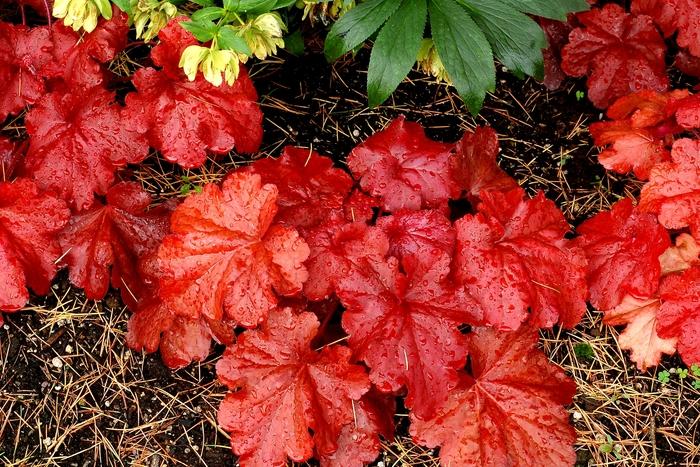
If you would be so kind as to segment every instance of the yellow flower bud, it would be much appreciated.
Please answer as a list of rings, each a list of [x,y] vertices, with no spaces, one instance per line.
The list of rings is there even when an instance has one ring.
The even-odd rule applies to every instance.
[[[423,39],[418,53],[417,60],[419,67],[423,72],[431,75],[439,80],[451,85],[452,83],[435,47],[435,45],[432,39]]]
[[[263,60],[269,55],[277,54],[277,47],[284,47],[284,41],[282,37],[286,27],[278,13],[265,13],[253,19],[241,28],[243,37],[251,50],[252,54],[259,59]]]
[[[183,52],[179,62],[179,67],[183,68],[184,72],[190,81],[194,81],[200,64],[209,53],[209,48],[196,45],[189,45]]]
[[[64,20],[64,24],[76,31],[82,28],[88,32],[92,32],[96,27],[100,15],[106,19],[110,19],[112,15],[111,5],[108,0],[55,0],[52,13],[54,17]]]
[[[215,86],[220,86],[225,80],[228,85],[233,85],[239,74],[240,70],[240,58],[235,52],[228,50],[219,50],[215,48],[208,48],[195,45],[191,45],[184,50],[178,66],[182,67],[189,80],[194,81],[198,70],[202,72],[205,79]]]
[[[132,0],[132,17],[133,23],[136,29],[136,37],[141,38],[146,41],[151,41],[168,22],[177,15],[177,7],[166,0]]]

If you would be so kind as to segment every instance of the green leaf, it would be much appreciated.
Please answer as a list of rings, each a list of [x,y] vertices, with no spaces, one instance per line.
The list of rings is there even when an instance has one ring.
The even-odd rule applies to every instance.
[[[269,11],[274,7],[278,0],[224,0],[223,4],[225,9],[229,11],[236,12],[256,13]]]
[[[131,5],[130,0],[112,0],[112,1],[117,7],[128,15],[131,16],[132,12],[131,11]]]
[[[216,20],[224,16],[226,10],[220,7],[206,7],[201,9],[194,12],[191,17],[193,21],[205,20],[209,20],[211,21]]]
[[[297,56],[303,56],[305,49],[305,45],[303,37],[300,28],[284,38],[285,48],[290,54]]]
[[[231,50],[250,56],[252,53],[246,41],[239,35],[237,30],[232,25],[225,25],[217,32],[217,44],[220,49],[226,49]]]
[[[521,12],[534,15],[562,21],[566,21],[567,13],[571,13],[589,10],[590,6],[586,0],[502,0],[502,2],[510,5]]]
[[[439,55],[452,82],[472,114],[476,115],[482,106],[487,91],[493,91],[495,87],[495,68],[492,52],[486,37],[462,7],[453,0],[430,0],[429,7],[430,20],[433,39]]]
[[[296,3],[296,0],[278,0],[273,9],[279,9],[283,8],[288,7]]]
[[[512,72],[517,76],[522,78],[524,73],[541,80],[544,74],[542,50],[547,47],[546,39],[542,30],[537,23],[528,16],[506,6],[494,4],[493,0],[458,0],[467,7],[470,15],[485,34],[493,50],[494,55]]]
[[[383,25],[386,21],[397,9],[400,3],[396,0],[368,0],[351,10],[333,25],[325,40],[325,54],[328,60],[334,60],[361,44]]]
[[[215,4],[215,0],[190,0],[194,3],[201,6],[206,7],[214,6]]]
[[[415,62],[424,34],[427,12],[426,0],[403,0],[400,7],[385,24],[378,35],[373,47],[368,68],[368,98],[370,107],[375,107],[385,101],[393,92],[410,71]]]
[[[201,42],[205,42],[209,41],[213,39],[217,32],[217,26],[211,21],[201,20],[199,21],[195,21],[183,22],[179,23],[182,27],[191,32],[195,37],[195,38]]]

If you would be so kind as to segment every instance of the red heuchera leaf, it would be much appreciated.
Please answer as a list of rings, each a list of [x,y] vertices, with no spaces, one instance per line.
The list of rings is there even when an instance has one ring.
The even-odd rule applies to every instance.
[[[313,313],[294,314],[289,308],[274,312],[260,330],[244,331],[235,345],[228,347],[223,357],[217,364],[217,376],[233,390],[241,388],[238,392],[229,392],[219,408],[218,423],[231,434],[231,445],[242,466],[286,466],[288,457],[299,463],[311,458],[315,450],[321,456],[330,455],[338,449],[338,440],[344,427],[353,423],[353,401],[358,401],[371,387],[362,366],[350,364],[351,351],[346,347],[338,346],[325,347],[320,353],[311,349],[310,344],[317,332],[319,324]]]
[[[524,199],[524,190],[516,189],[509,192],[481,192],[482,202],[476,215],[468,215],[454,223],[457,234],[456,276],[481,306],[486,323],[504,330],[516,330],[528,315],[526,310],[531,309],[530,322],[537,327],[550,327],[560,321],[564,327],[573,327],[578,323],[586,308],[587,288],[585,282],[585,258],[583,252],[563,237],[570,229],[560,210],[540,192],[534,199]]]
[[[678,0],[633,0],[631,6],[631,13],[638,15],[646,15],[650,16],[663,32],[665,37],[669,37],[675,32],[677,17],[676,4]]]
[[[672,162],[658,164],[652,171],[649,182],[642,188],[639,210],[657,214],[661,224],[670,229],[680,229],[689,226],[694,236],[700,235],[700,141],[687,139],[680,139],[674,143],[672,151]]]
[[[275,184],[279,188],[278,210],[277,221],[299,228],[310,228],[319,224],[333,212],[341,213],[344,201],[350,192],[353,182],[349,175],[341,169],[334,168],[332,160],[306,148],[288,146],[284,148],[279,159],[266,158],[257,161],[243,169],[260,175],[263,182]]]
[[[675,245],[668,248],[659,258],[663,276],[672,273],[681,272],[695,265],[700,265],[700,246],[693,237],[686,233],[681,233],[675,240]]]
[[[55,22],[52,29],[53,54],[55,58],[43,71],[46,77],[52,79],[59,79],[72,88],[79,87],[87,88],[100,85],[107,81],[110,73],[101,65],[112,60],[126,45],[129,28],[126,14],[114,6],[112,20],[101,19],[97,27],[90,33],[79,34],[67,27],[60,21]]]
[[[450,160],[452,175],[460,190],[465,190],[469,198],[473,203],[477,200],[480,192],[486,190],[498,190],[505,191],[518,187],[517,182],[500,168],[496,161],[499,151],[498,137],[495,131],[490,127],[477,127],[474,132],[467,132],[456,146],[455,151]]]
[[[225,154],[235,147],[238,152],[254,152],[259,148],[262,138],[262,114],[256,102],[257,94],[245,68],[241,65],[241,72],[233,86],[224,85],[217,87],[210,84],[200,75],[191,83],[178,67],[181,51],[189,45],[198,43],[194,37],[179,24],[182,18],[170,22],[159,34],[160,44],[154,48],[151,54],[154,63],[163,69],[158,71],[152,68],[142,68],[135,73],[132,81],[138,92],[127,94],[127,118],[135,120],[143,128],[147,128],[147,134],[150,145],[160,151],[166,159],[187,168],[201,166],[206,159],[207,151],[217,154]]]
[[[616,99],[632,92],[647,89],[662,91],[668,87],[668,79],[665,73],[665,58],[666,45],[649,16],[636,16],[626,13],[620,5],[608,4],[601,8],[578,14],[577,18],[584,26],[571,31],[569,42],[562,51],[562,69],[571,77],[588,76],[588,95],[593,104],[600,108],[606,108]]]
[[[26,105],[35,103],[45,94],[45,86],[41,71],[53,58],[51,53],[52,45],[50,38],[50,31],[48,27],[38,27],[30,29],[24,26],[11,24],[0,21],[0,82],[2,86],[0,90],[0,121],[4,120],[9,114],[14,114],[22,110]]]
[[[677,102],[674,106],[676,122],[684,129],[691,129],[700,128],[700,95],[693,95]]]
[[[347,223],[341,219],[330,219],[308,233],[305,237],[310,249],[309,257],[305,264],[310,275],[304,285],[304,294],[311,300],[321,300],[329,298],[334,292],[338,281],[352,272],[365,268],[365,260],[378,261],[384,257],[389,247],[387,238],[379,230],[369,228],[365,223]]]
[[[349,222],[363,222],[370,221],[374,216],[374,210],[378,209],[382,202],[378,199],[367,195],[358,189],[354,189],[346,199],[344,203],[344,208],[345,219]]]
[[[404,117],[399,117],[384,130],[375,134],[353,149],[347,159],[348,165],[361,187],[372,195],[381,198],[384,210],[391,211],[403,208],[417,210],[423,208],[445,209],[447,201],[456,190],[456,186],[449,173],[449,157],[451,146],[428,139],[423,129],[419,124],[405,121]]]
[[[396,410],[396,405],[393,397],[388,397],[371,391],[362,397],[359,403],[354,404],[354,422],[344,426],[338,439],[338,450],[331,454],[324,456],[320,459],[321,467],[362,467],[371,463],[377,458],[382,448],[378,434],[389,440],[393,439],[394,428],[393,415]]]
[[[689,52],[696,57],[700,57],[700,4],[695,0],[674,0],[676,4],[676,12],[675,17],[678,30],[676,41],[680,47],[688,48]]]
[[[543,18],[537,18],[540,26],[544,32],[547,40],[548,48],[543,50],[544,68],[544,78],[543,82],[548,89],[555,90],[559,88],[566,77],[561,68],[561,53],[562,49],[567,42],[572,27],[569,22],[565,22]]]
[[[55,260],[59,258],[61,252],[56,236],[68,220],[70,213],[64,202],[49,195],[40,192],[33,181],[26,179],[18,179],[11,183],[0,183],[0,266],[0,311],[17,311],[29,300],[28,287],[38,294],[46,294],[56,271]]]
[[[469,336],[469,349],[472,365],[472,376],[465,375],[461,388],[451,392],[448,402],[429,420],[424,421],[413,416],[410,431],[416,442],[431,447],[440,446],[441,466],[509,466],[516,467],[573,465],[576,458],[572,445],[576,439],[575,432],[568,422],[568,414],[562,405],[571,403],[576,390],[575,382],[567,377],[561,369],[552,365],[537,347],[537,334],[535,330],[526,327],[516,332],[506,333],[486,328],[479,329]]]
[[[663,354],[671,355],[675,353],[677,338],[666,339],[659,337],[657,330],[658,314],[661,303],[658,298],[640,299],[629,295],[624,297],[620,304],[610,310],[604,311],[605,316],[604,323],[611,325],[626,325],[625,329],[618,338],[618,342],[621,349],[630,350],[630,358],[642,372],[651,367],[658,365]]]
[[[465,365],[466,349],[458,327],[463,323],[476,324],[480,322],[479,311],[462,289],[456,287],[449,279],[451,258],[438,250],[423,251],[419,260],[415,257],[405,257],[402,262],[405,275],[399,271],[399,261],[393,257],[376,261],[367,261],[364,268],[356,270],[338,281],[338,295],[346,309],[341,322],[349,337],[349,344],[357,358],[366,362],[370,369],[370,379],[381,392],[396,392],[406,385],[408,392],[405,403],[417,417],[427,417],[445,400],[458,381],[457,371]]]
[[[75,209],[80,210],[90,207],[94,198],[93,193],[104,195],[115,180],[115,171],[129,163],[140,163],[148,153],[148,146],[143,136],[136,129],[134,123],[123,117],[122,110],[114,101],[115,95],[99,87],[94,87],[86,90],[58,91],[48,94],[28,114],[26,120],[27,130],[31,136],[29,149],[25,161],[25,173],[34,177],[41,188],[55,191]]]
[[[6,138],[0,136],[0,182],[8,181],[11,180],[15,170],[19,164],[27,145],[23,143],[17,144]]]
[[[454,253],[455,237],[455,232],[449,219],[439,211],[429,210],[416,211],[400,210],[390,216],[382,217],[377,220],[377,226],[382,230],[389,240],[389,254],[400,259],[409,256],[419,257],[424,254],[435,256],[443,252],[452,257]]]
[[[308,275],[302,264],[309,256],[309,248],[294,229],[273,222],[276,213],[277,188],[273,185],[262,185],[259,174],[231,173],[221,187],[211,184],[205,186],[202,193],[190,195],[173,213],[171,219],[171,233],[165,237],[156,254],[144,261],[143,270],[157,285],[160,304],[149,303],[137,311],[137,315],[145,313],[141,318],[132,319],[128,339],[132,347],[154,351],[158,343],[158,334],[169,329],[172,320],[163,318],[169,314],[175,316],[177,321],[184,318],[199,326],[205,317],[207,327],[219,326],[221,322],[232,322],[247,327],[255,327],[266,319],[269,311],[277,305],[276,292],[282,295],[293,295],[299,292]],[[148,314],[153,314],[161,318],[149,323]]]
[[[656,293],[661,273],[659,257],[670,245],[669,235],[653,215],[637,211],[634,207],[631,199],[627,198],[613,205],[611,211],[599,213],[582,224],[577,229],[579,236],[575,241],[584,251],[588,260],[587,277],[591,297],[590,301],[598,310],[608,310],[620,304],[626,295],[633,295],[637,297],[651,297]]]
[[[686,91],[674,91],[662,93],[645,90],[618,99],[608,110],[608,117],[616,121],[594,123],[589,127],[596,145],[609,147],[599,154],[599,161],[606,169],[621,173],[634,172],[637,177],[643,180],[648,179],[652,167],[656,164],[670,159],[670,152],[667,148],[675,134],[683,131],[673,119],[675,106],[690,93]]]
[[[121,290],[123,301],[133,309],[141,295],[143,286],[137,268],[137,259],[145,254],[155,250],[169,229],[169,209],[162,207],[147,211],[151,203],[151,197],[139,184],[132,182],[123,182],[115,185],[108,191],[106,198],[107,204],[97,202],[89,209],[73,216],[69,224],[60,235],[60,243],[65,255],[65,261],[70,269],[70,279],[73,284],[84,289],[87,298],[100,300],[105,296],[110,282],[110,267],[112,286]]]
[[[668,276],[663,280],[660,289],[662,304],[658,314],[657,328],[660,336],[666,338],[678,338],[678,351],[685,363],[689,366],[696,363],[700,363],[700,267],[694,267],[681,274],[676,274]]]

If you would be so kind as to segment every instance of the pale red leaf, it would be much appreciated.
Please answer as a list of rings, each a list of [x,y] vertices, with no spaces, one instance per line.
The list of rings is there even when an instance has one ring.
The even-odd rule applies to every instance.
[[[436,257],[442,251],[451,257],[454,253],[455,237],[455,232],[449,219],[441,211],[429,210],[414,211],[406,210],[400,210],[389,216],[381,217],[377,220],[377,225],[384,233],[390,242],[389,254],[401,259],[407,256],[420,256],[424,254]]]
[[[611,325],[626,325],[625,329],[618,338],[620,348],[631,351],[630,359],[637,364],[639,370],[644,371],[659,364],[664,354],[671,355],[675,354],[677,338],[666,339],[659,337],[657,330],[658,313],[661,303],[658,298],[640,299],[627,294],[619,304],[610,310],[605,311],[604,323]]]
[[[668,248],[659,258],[662,270],[662,275],[666,275],[672,273],[681,272],[695,265],[700,265],[700,244],[690,235],[686,233],[681,233],[675,240],[675,245]]]

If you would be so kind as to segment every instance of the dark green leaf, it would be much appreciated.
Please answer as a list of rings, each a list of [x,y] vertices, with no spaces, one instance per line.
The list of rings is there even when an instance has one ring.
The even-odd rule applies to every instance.
[[[194,3],[201,6],[206,7],[214,6],[215,4],[215,0],[190,0]]]
[[[300,29],[295,31],[284,38],[285,48],[289,53],[296,56],[300,56],[304,54],[305,48],[304,40]]]
[[[512,6],[519,11],[534,15],[562,21],[566,21],[566,14],[588,10],[590,7],[586,0],[502,0],[503,2]]]
[[[195,38],[201,42],[206,42],[211,40],[216,35],[217,31],[217,26],[211,21],[202,20],[198,21],[181,22],[180,25],[187,30],[191,32],[195,37]]]
[[[543,64],[542,49],[548,47],[543,31],[536,22],[526,15],[508,7],[502,4],[498,5],[491,0],[458,0],[467,7],[469,14],[485,34],[491,46],[496,57],[517,76],[522,77],[524,73],[542,80],[543,74]]]
[[[252,53],[246,41],[242,37],[238,35],[238,31],[230,25],[225,25],[218,31],[217,38],[217,43],[220,49],[228,49],[250,56]]]
[[[333,25],[325,41],[325,54],[328,60],[334,60],[361,44],[383,25],[399,6],[400,2],[396,0],[368,0],[351,10]]]
[[[492,52],[488,42],[483,33],[469,16],[465,10],[453,0],[430,0],[429,6],[430,20],[433,38],[436,48],[450,78],[469,109],[473,114],[477,114],[481,107],[487,91],[493,91],[495,87],[495,69]]]
[[[216,20],[222,17],[226,12],[226,10],[220,7],[206,7],[201,9],[194,12],[191,17],[192,21],[209,20]]]
[[[403,0],[400,7],[391,17],[383,27],[377,37],[372,50],[368,72],[368,98],[370,107],[374,107],[384,102],[394,91],[411,69],[415,62],[424,34],[427,11],[426,0]]]

